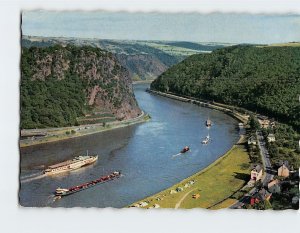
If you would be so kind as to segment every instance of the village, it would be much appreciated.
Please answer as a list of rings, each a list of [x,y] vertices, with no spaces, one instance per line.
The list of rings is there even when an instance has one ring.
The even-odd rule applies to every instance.
[[[298,209],[299,201],[299,179],[298,164],[289,159],[290,161],[286,160],[284,156],[279,154],[277,158],[272,150],[273,146],[280,142],[282,139],[279,135],[277,141],[277,136],[281,128],[286,126],[276,121],[265,116],[252,114],[245,116],[244,124],[239,122],[239,127],[246,129],[246,134],[242,137],[250,159],[250,165],[249,174],[244,176],[246,185],[242,187],[236,194],[229,197],[213,205],[206,207],[208,209],[228,208],[235,209],[255,209],[259,210],[272,209],[276,210],[289,208]],[[146,209],[157,208],[164,208],[173,204],[175,209],[180,208],[183,201],[193,203],[192,200],[202,199],[204,194],[201,188],[201,184],[198,184],[199,180],[196,176],[185,180],[179,184],[172,187],[166,191],[135,203],[129,207],[148,208]]]
[[[252,123],[250,118],[250,129],[247,144],[252,163],[252,167],[250,175],[250,179],[246,186],[247,187],[253,187],[240,201],[234,204],[231,208],[261,209],[259,210],[268,209],[280,209],[289,207],[298,209],[299,203],[299,173],[297,164],[291,164],[288,160],[284,160],[280,155],[278,156],[282,158],[276,160],[276,153],[272,152],[273,147],[276,143],[276,136],[274,131],[282,126],[273,119],[268,119],[268,117],[260,115],[253,116]]]

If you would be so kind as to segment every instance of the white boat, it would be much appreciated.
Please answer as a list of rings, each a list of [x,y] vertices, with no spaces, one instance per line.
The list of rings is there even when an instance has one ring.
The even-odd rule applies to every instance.
[[[208,144],[211,139],[210,138],[209,133],[202,142],[202,144]]]
[[[79,156],[74,158],[74,159],[66,161],[56,164],[50,166],[45,169],[44,172],[45,175],[51,175],[61,173],[78,169],[82,167],[93,163],[97,161],[99,155],[93,156],[85,155],[87,156]]]
[[[209,118],[207,119],[205,125],[206,123],[206,127],[210,128],[212,125],[212,123],[210,119]]]

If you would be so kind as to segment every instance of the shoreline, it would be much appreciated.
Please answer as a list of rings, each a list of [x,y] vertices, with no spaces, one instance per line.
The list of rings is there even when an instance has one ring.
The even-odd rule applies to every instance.
[[[189,182],[197,177],[199,177],[215,167],[228,157],[234,149],[245,141],[247,135],[240,135],[239,140],[226,152],[220,157],[212,163],[207,166],[194,174],[167,188],[159,192],[149,196],[137,201],[126,207],[138,207],[139,203],[148,202],[144,200],[159,200],[156,198],[161,196],[166,198],[167,194],[165,193],[169,193],[176,188],[185,186]],[[184,102],[189,102],[203,107],[207,107],[213,109],[221,111],[233,117],[244,124],[248,121],[248,116],[237,112],[227,108],[216,105],[211,103],[207,103],[197,100],[179,96],[173,94],[165,93],[148,89],[147,88],[147,92],[165,97]],[[224,202],[229,200],[232,195],[239,191],[244,187],[244,183],[238,187],[239,188],[229,195],[224,196],[224,198],[220,201],[215,202],[213,205],[207,207],[206,209],[209,209],[213,207],[221,204]],[[190,191],[183,196],[183,198],[172,208],[179,209],[182,202],[191,193],[195,192],[196,188],[189,190]],[[226,205],[228,206],[222,208],[227,208],[231,206],[231,202]],[[199,206],[194,206],[191,208],[195,208]],[[171,208],[173,207],[168,206],[167,208]],[[154,206],[149,208],[155,208]],[[250,160],[249,165],[250,167]]]
[[[156,193],[146,197],[131,204],[125,207],[131,208],[132,207],[137,207],[138,203],[146,202],[150,202],[149,204],[154,201],[157,204],[164,204],[168,206],[160,208],[171,208],[178,209],[182,203],[188,196],[192,196],[191,192],[192,193],[199,189],[194,186],[190,186],[186,188],[185,185],[192,181],[196,184],[200,182],[201,177],[212,170],[214,170],[216,166],[220,164],[230,156],[234,156],[233,151],[235,150],[244,143],[246,139],[246,135],[241,135],[238,141],[227,151],[220,157],[206,167],[193,174],[188,177],[169,187]],[[221,198],[221,200],[217,200],[212,204],[206,207],[200,206],[195,205],[189,208],[200,208],[211,209],[215,207],[224,203],[230,199],[233,199],[226,206],[221,208],[228,208],[237,201],[232,196],[239,191],[245,186],[245,182],[242,182],[237,189],[228,194]],[[176,203],[173,207],[169,206],[170,202],[164,203],[164,199],[176,194],[171,194],[171,190],[172,191],[179,187],[184,187],[187,191],[183,197]],[[162,201],[157,201],[159,197]],[[146,208],[144,207],[138,207],[141,208]],[[250,162],[249,165],[250,167]]]
[[[228,107],[232,107],[224,104],[217,103],[205,102],[198,100],[190,98],[179,96],[174,94],[166,93],[149,89],[145,90],[150,93],[151,93],[165,97],[176,100],[189,103],[195,104],[199,106],[213,109],[221,111],[242,122],[242,123],[246,123],[248,120],[248,115],[239,113],[238,111],[234,111]]]
[[[155,79],[151,80],[145,80],[133,81],[132,83],[133,85],[140,84],[149,84],[153,82],[154,80]]]
[[[122,121],[118,121],[108,122],[104,127],[102,123],[83,125],[66,127],[42,129],[31,129],[26,131],[40,131],[49,133],[51,135],[40,138],[34,139],[19,139],[19,147],[22,148],[38,145],[61,141],[67,140],[75,138],[89,135],[116,129],[148,121],[151,117],[147,114],[146,115],[142,110],[142,114],[135,118]],[[71,132],[75,132],[74,134],[70,133],[66,135],[66,132]]]

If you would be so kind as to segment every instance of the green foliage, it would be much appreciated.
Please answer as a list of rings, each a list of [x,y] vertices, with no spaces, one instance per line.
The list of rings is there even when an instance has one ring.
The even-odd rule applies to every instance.
[[[260,129],[260,125],[256,117],[252,114],[251,114],[249,118],[249,125],[251,129],[256,131],[256,130]]]
[[[180,63],[172,67],[161,75],[151,84],[151,88],[159,91],[175,93],[219,102],[242,107],[273,117],[279,120],[293,125],[296,129],[300,129],[300,108],[298,97],[300,90],[300,47],[266,47],[260,48],[253,46],[233,46],[213,51],[211,54],[202,54],[192,55]]]
[[[275,128],[274,127],[274,132],[276,140],[275,142],[267,143],[266,146],[267,146],[272,164],[277,165],[277,166],[283,161],[288,161],[289,165],[293,166],[294,169],[298,168],[300,164],[300,159],[299,146],[298,142],[300,138],[300,134],[295,131],[292,127],[285,124],[277,124]],[[267,137],[268,133],[265,133],[264,136]]]
[[[23,74],[21,82],[21,128],[41,128],[49,126],[56,127],[74,125],[76,124],[76,117],[82,115],[83,108],[85,101],[85,95],[82,86],[83,84],[81,79],[77,76],[68,76],[62,80],[58,80],[54,78],[50,78],[46,81],[38,80],[30,80],[30,77]],[[73,91],[77,89],[79,91]]]
[[[122,77],[127,72],[116,62],[109,62],[113,58],[111,54],[96,47],[86,46],[78,47],[69,45],[65,47],[59,45],[55,45],[50,47],[36,48],[38,47],[22,48],[21,67],[21,84],[20,88],[21,104],[21,129],[34,128],[59,127],[79,125],[78,118],[84,115],[90,109],[87,104],[88,93],[97,85],[103,89],[103,92],[107,92],[108,96],[98,96],[103,100],[110,103],[119,108],[124,98],[130,98],[130,94],[124,81],[120,81],[118,77]],[[98,72],[101,78],[95,78],[91,73]],[[97,72],[93,67],[97,64]],[[131,103],[136,104],[134,98]],[[122,89],[122,93],[118,92]]]
[[[293,209],[299,209],[299,203],[295,204],[292,203],[292,198],[296,196],[297,197],[299,197],[299,186],[297,185],[294,186],[294,185],[287,184],[284,191],[283,192],[278,194],[276,193],[273,194],[271,200],[270,199],[273,208],[274,210]]]
[[[192,42],[178,41],[180,42],[166,42],[166,44],[174,46],[182,47],[184,48],[196,50],[203,51],[210,51],[215,50],[215,49],[224,47],[224,45],[213,44],[211,45],[200,44]]]

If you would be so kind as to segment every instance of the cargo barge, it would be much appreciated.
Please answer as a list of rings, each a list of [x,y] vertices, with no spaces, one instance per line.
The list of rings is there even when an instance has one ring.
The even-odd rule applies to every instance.
[[[56,197],[57,196],[60,197],[70,195],[77,192],[82,191],[86,189],[90,188],[98,184],[104,183],[115,179],[120,177],[121,176],[121,172],[119,171],[115,171],[110,174],[106,176],[103,176],[98,179],[85,183],[80,185],[69,188],[57,188],[54,193]]]

